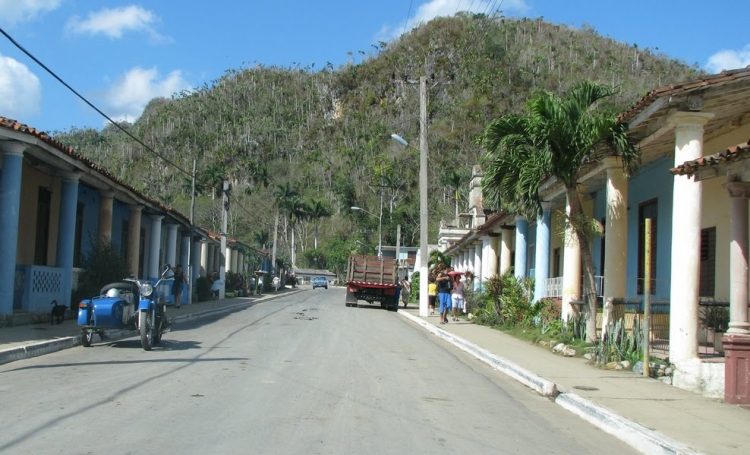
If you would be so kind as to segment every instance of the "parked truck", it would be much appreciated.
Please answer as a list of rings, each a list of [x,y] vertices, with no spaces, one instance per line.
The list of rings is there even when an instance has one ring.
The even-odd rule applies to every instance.
[[[397,261],[393,258],[387,258],[369,255],[353,255],[349,257],[347,272],[347,283],[346,306],[357,306],[358,300],[363,300],[369,303],[380,302],[381,307],[393,311],[397,310],[400,290],[399,279],[397,273]]]

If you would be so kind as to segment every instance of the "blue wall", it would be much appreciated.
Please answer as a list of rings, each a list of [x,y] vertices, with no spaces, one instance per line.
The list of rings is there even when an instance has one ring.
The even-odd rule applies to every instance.
[[[83,204],[83,224],[81,244],[81,250],[83,258],[87,257],[93,249],[98,237],[99,214],[100,194],[98,191],[80,183],[79,188],[78,202]]]
[[[655,276],[656,284],[655,300],[668,300],[670,295],[671,247],[673,177],[669,171],[674,161],[670,158],[663,158],[639,169],[629,182],[628,193],[628,225],[627,268],[627,298],[632,299],[641,298],[637,295],[638,227],[638,215],[640,203],[656,198],[658,202],[657,229],[657,263]]]
[[[597,235],[592,238],[592,251],[595,276],[603,275],[603,265],[601,260],[603,247],[602,236]],[[593,216],[595,219],[600,221],[606,218],[606,189],[602,189],[593,194]],[[605,228],[605,236],[606,234],[606,226]]]

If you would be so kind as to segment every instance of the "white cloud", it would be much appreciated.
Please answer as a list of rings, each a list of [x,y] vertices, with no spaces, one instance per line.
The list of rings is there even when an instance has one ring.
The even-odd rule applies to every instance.
[[[62,0],[0,0],[0,22],[13,25],[17,23],[29,21],[34,19],[41,14],[55,10],[60,4]]]
[[[529,8],[525,0],[507,0],[499,2],[495,0],[480,0],[476,1],[452,0],[431,0],[418,7],[416,11],[408,21],[403,21],[397,25],[386,25],[382,27],[378,34],[378,39],[387,41],[395,38],[404,32],[412,29],[437,17],[441,17],[452,16],[461,11],[473,13],[478,13],[493,14],[498,7],[500,9],[499,13],[507,15],[521,14],[526,12]]]
[[[103,9],[99,11],[89,13],[86,19],[82,19],[78,16],[74,16],[69,19],[65,29],[73,33],[93,35],[103,35],[113,39],[120,39],[127,31],[146,32],[153,40],[162,41],[167,40],[157,32],[154,26],[158,21],[158,17],[152,12],[138,6],[132,5],[126,7],[110,9]]]
[[[718,73],[724,70],[742,68],[750,65],[750,43],[740,50],[722,50],[710,56],[705,66],[706,70],[712,73]]]
[[[188,82],[183,78],[180,70],[171,71],[166,77],[160,79],[160,74],[156,68],[147,69],[136,67],[131,69],[120,78],[107,92],[105,96],[105,102],[115,120],[134,122],[141,114],[148,102],[157,97],[169,97],[177,92],[190,88]]]
[[[0,115],[20,120],[39,113],[41,101],[41,85],[38,77],[29,70],[26,66],[12,58],[0,55]]]

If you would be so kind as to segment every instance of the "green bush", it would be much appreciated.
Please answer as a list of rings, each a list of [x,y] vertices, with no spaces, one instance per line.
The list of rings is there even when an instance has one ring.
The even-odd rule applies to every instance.
[[[528,279],[518,279],[511,272],[504,275],[491,277],[484,284],[484,289],[476,296],[472,296],[472,300],[476,301],[476,311],[475,316],[478,323],[486,325],[514,325],[531,326],[539,311],[539,305],[533,305],[531,299],[531,290],[533,286],[533,281]]]
[[[82,265],[83,271],[79,278],[79,282],[78,289],[75,294],[77,299],[80,295],[85,298],[89,298],[98,295],[101,287],[109,283],[120,281],[130,276],[129,268],[125,258],[120,255],[110,244],[97,245],[84,259]]]

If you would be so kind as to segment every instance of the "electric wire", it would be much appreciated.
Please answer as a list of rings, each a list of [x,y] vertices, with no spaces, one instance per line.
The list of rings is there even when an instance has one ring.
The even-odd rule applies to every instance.
[[[410,0],[409,7],[407,14],[406,19],[404,23],[404,31],[403,29],[402,35],[406,33],[406,31],[409,19],[411,15],[411,12],[413,4],[413,0]]]
[[[182,173],[192,179],[193,175],[165,156],[157,152],[111,118],[67,83],[59,76],[19,43],[0,26],[0,33],[6,37],[11,43],[30,58],[38,65],[90,107],[102,116],[113,125],[154,155],[166,162]]]

